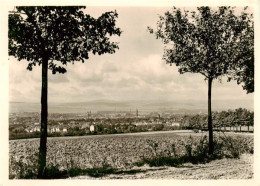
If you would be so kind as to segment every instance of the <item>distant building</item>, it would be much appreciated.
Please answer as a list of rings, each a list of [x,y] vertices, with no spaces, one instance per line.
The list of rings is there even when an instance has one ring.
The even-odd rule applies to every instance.
[[[53,126],[47,129],[47,131],[51,133],[58,132],[62,132],[60,131],[66,132],[67,132],[67,129],[65,128],[62,128],[58,126]],[[63,130],[65,129],[65,131]]]
[[[81,129],[85,129],[90,127],[90,124],[89,123],[85,123],[81,125]]]
[[[60,132],[60,128],[58,127],[57,126],[55,130],[57,131],[55,132]]]
[[[136,126],[148,125],[147,124],[147,122],[143,121],[140,121],[132,123]]]
[[[93,132],[95,129],[94,125],[91,125],[90,128],[90,132]]]
[[[27,132],[31,132],[29,133],[36,132],[40,132],[40,127],[29,127],[24,130]]]
[[[38,127],[34,127],[33,131],[34,130],[35,133],[36,131],[40,132],[40,128]]]
[[[180,123],[176,122],[174,122],[173,121],[172,126],[180,126]]]

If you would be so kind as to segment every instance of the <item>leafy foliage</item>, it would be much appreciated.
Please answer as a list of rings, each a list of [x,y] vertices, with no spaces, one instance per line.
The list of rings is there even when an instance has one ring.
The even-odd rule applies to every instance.
[[[74,61],[83,61],[89,58],[89,53],[97,54],[114,53],[118,47],[117,43],[109,41],[109,36],[116,35],[120,36],[121,30],[115,26],[116,19],[119,15],[115,12],[109,12],[103,13],[100,17],[96,19],[85,13],[83,11],[85,7],[76,6],[60,7],[59,6],[25,7],[19,6],[21,7],[16,7],[17,12],[9,15],[9,30],[8,34],[9,40],[9,55],[14,56],[19,60],[27,60],[29,63],[27,69],[31,70],[36,64],[41,65],[44,56],[49,60],[48,67],[54,75],[56,72],[65,73],[66,69],[61,65],[65,65],[68,63],[74,63]],[[56,64],[57,60],[62,64]]]
[[[172,12],[166,12],[164,16],[160,16],[157,25],[157,30],[155,31],[151,28],[148,27],[150,33],[154,33],[157,39],[161,39],[165,45],[165,47],[163,59],[171,65],[174,64],[178,67],[180,73],[190,72],[203,74],[206,78],[216,79],[228,74],[237,79],[238,83],[244,82],[245,84],[244,88],[250,88],[253,76],[253,33],[253,24],[252,15],[246,13],[246,7],[240,16],[234,15],[235,8],[227,7],[219,7],[217,11],[209,7],[198,7],[196,11],[181,10],[174,7]],[[241,72],[237,72],[239,68]]]

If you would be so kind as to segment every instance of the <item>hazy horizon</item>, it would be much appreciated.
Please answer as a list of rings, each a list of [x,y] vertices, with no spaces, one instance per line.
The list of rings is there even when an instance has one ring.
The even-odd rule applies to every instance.
[[[136,108],[141,112],[180,112],[185,110],[191,112],[207,112],[207,100],[177,100],[173,101],[161,100],[127,100],[123,101],[105,100],[90,100],[92,101],[80,102],[65,102],[59,103],[49,102],[49,113],[85,113],[89,111],[95,112],[100,111],[130,111],[135,112]],[[241,100],[238,102],[235,100],[212,100],[212,111],[230,110],[229,109],[233,110],[239,108],[245,108],[252,111],[254,110],[254,103],[249,100]],[[24,112],[40,112],[40,108],[41,106],[40,102],[28,103],[30,102],[9,102],[9,113]]]

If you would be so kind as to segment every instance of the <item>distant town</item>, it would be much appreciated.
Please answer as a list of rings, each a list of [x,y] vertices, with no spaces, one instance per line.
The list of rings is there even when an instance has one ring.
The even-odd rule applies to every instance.
[[[197,132],[203,130],[207,130],[207,113],[202,113],[198,114],[194,113],[190,113],[186,114],[182,113],[158,112],[144,113],[140,114],[140,112],[137,108],[135,111],[101,111],[93,112],[89,111],[85,113],[78,114],[58,113],[49,113],[48,118],[48,137],[69,136],[80,136],[87,135],[108,134],[131,133],[136,132],[159,131],[164,131],[184,129],[191,129]],[[217,112],[213,113],[214,130],[245,132],[253,132],[253,112],[240,108],[240,109]],[[18,112],[18,113],[9,113],[9,139],[36,138],[40,136],[40,113],[34,112]]]

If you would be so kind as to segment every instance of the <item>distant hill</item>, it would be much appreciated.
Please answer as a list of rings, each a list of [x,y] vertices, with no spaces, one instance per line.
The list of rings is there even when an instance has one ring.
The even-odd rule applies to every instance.
[[[49,103],[48,113],[84,113],[91,110],[92,112],[101,111],[128,111],[135,112],[136,109],[138,109],[140,113],[143,112],[152,112],[156,111],[163,112],[161,111],[180,112],[207,112],[207,100],[180,100],[176,101],[158,100],[131,100],[125,101],[103,100],[94,100],[86,102],[62,103]],[[252,110],[254,105],[253,101],[247,100],[212,100],[212,109],[216,111],[222,110],[235,109],[240,107]],[[11,102],[10,102],[9,105],[9,110],[11,113],[16,112],[40,112],[41,107],[40,103]]]

